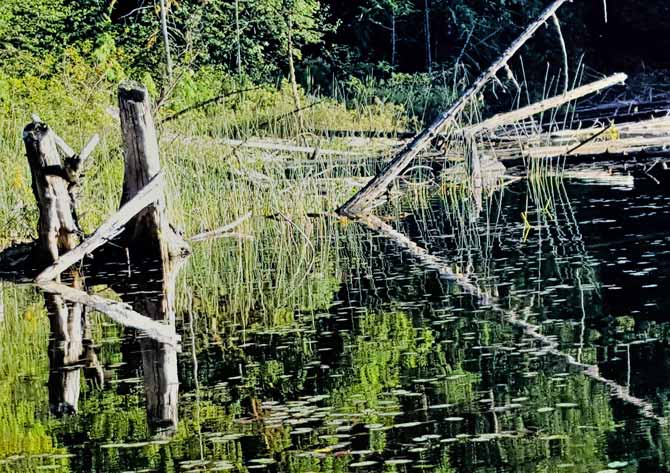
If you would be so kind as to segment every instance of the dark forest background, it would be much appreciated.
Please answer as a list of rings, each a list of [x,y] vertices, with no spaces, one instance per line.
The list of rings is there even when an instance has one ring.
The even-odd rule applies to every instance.
[[[545,0],[165,0],[3,0],[0,6],[0,70],[8,76],[47,75],[59,72],[64,58],[74,56],[102,67],[111,81],[123,77],[152,77],[158,84],[166,80],[166,60],[160,20],[161,2],[166,12],[169,43],[175,69],[197,71],[207,67],[256,84],[286,79],[290,69],[289,48],[293,53],[297,80],[305,90],[328,91],[334,82],[373,77],[381,80],[396,74],[432,73],[431,77],[446,76],[459,68],[469,78],[490,64],[531,20],[549,3]],[[631,74],[670,70],[670,3],[666,0],[576,0],[563,6],[558,14],[572,69],[582,63],[596,73],[626,72]],[[548,62],[558,75],[563,58],[556,28],[549,22],[510,64],[515,73],[537,83],[545,79]]]

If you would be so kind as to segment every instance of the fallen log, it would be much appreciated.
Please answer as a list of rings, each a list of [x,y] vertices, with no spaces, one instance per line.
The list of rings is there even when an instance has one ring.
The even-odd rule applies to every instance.
[[[670,137],[660,138],[656,137],[650,138],[632,138],[616,140],[594,141],[577,148],[573,145],[557,145],[530,147],[526,149],[521,149],[519,154],[508,156],[503,156],[498,153],[498,159],[504,160],[516,159],[520,157],[525,159],[534,158],[549,158],[569,155],[574,156],[586,156],[606,154],[630,154],[643,152],[662,151],[666,151],[670,144]]]
[[[232,222],[217,229],[205,232],[203,232],[189,238],[190,242],[197,242],[215,239],[227,236],[232,233],[230,232],[252,216],[252,212],[248,212]]]
[[[36,279],[37,282],[44,282],[55,279],[65,270],[91,253],[96,249],[110,241],[123,232],[125,224],[162,195],[164,183],[163,174],[159,173],[137,194],[120,208],[117,212],[104,222],[94,233],[75,248],[59,257],[57,261],[39,274]]]
[[[499,127],[511,124],[522,120],[543,112],[556,108],[590,94],[595,93],[603,89],[617,84],[624,83],[627,78],[627,74],[619,73],[592,83],[579,87],[561,95],[555,96],[513,111],[496,115],[482,122],[464,128],[465,133],[473,134],[489,132]]]
[[[54,282],[39,283],[39,288],[48,293],[58,295],[71,302],[85,305],[106,315],[116,322],[123,326],[140,330],[151,339],[174,346],[178,345],[181,338],[176,332],[173,325],[158,322],[132,310],[126,304],[95,295],[90,295],[84,291]]]
[[[345,216],[354,217],[368,210],[418,154],[423,149],[447,126],[455,120],[457,114],[463,110],[471,98],[478,94],[490,78],[494,76],[533,35],[567,0],[554,0],[549,7],[545,9],[537,20],[530,25],[526,29],[502,55],[485,71],[478,78],[459,98],[428,127],[418,135],[394,157],[388,165],[366,186],[339,208],[337,212]]]

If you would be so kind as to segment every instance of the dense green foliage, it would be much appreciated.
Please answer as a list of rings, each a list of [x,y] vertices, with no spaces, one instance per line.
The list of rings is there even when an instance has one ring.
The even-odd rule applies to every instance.
[[[285,75],[288,65],[288,35],[290,30],[300,78],[305,85],[330,85],[334,76],[344,80],[350,76],[385,75],[391,72],[427,72],[429,60],[433,71],[451,70],[457,64],[471,71],[478,70],[496,57],[526,23],[548,3],[541,0],[466,1],[462,0],[367,0],[356,2],[337,0],[170,0],[166,2],[170,48],[178,66],[190,69],[211,66],[258,80],[269,80]],[[69,48],[75,48],[94,62],[107,64],[110,74],[119,72],[113,66],[120,65],[129,74],[151,73],[156,80],[164,76],[164,52],[160,29],[159,2],[100,0],[38,0],[31,2],[4,0],[0,6],[0,68],[13,74],[31,71],[43,73],[59,70],[63,53]],[[565,6],[560,13],[571,59],[575,62],[585,52],[588,64],[603,66],[599,59],[613,22],[639,29],[635,13],[615,2],[609,7],[609,23],[605,24],[600,2]],[[546,28],[524,52],[526,69],[543,75],[547,51],[558,51],[554,28]],[[642,11],[663,13],[659,2],[645,2]],[[619,49],[620,56],[631,55],[631,49]],[[628,24],[621,20],[627,14]],[[430,32],[430,43],[425,42]]]

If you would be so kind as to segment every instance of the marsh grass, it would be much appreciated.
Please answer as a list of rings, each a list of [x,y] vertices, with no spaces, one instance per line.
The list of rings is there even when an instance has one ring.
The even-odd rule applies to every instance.
[[[185,114],[181,118],[160,124],[162,119],[196,102],[245,86],[205,72],[188,80],[175,90],[172,100],[156,113],[162,163],[168,180],[168,207],[172,221],[186,237],[222,226],[251,211],[252,217],[235,230],[249,238],[231,238],[197,244],[189,266],[182,274],[178,300],[180,316],[190,310],[246,326],[257,322],[272,325],[291,325],[294,310],[311,311],[326,307],[338,287],[337,246],[337,219],[311,217],[331,212],[356,189],[338,179],[342,159],[323,157],[316,168],[307,155],[282,155],[276,152],[227,145],[216,138],[256,138],[343,150],[351,145],[349,138],[328,139],[319,134],[326,129],[393,133],[407,129],[408,123],[402,106],[395,103],[356,101],[356,108],[328,97],[302,96],[306,128],[297,130],[292,98],[286,84],[261,87]],[[118,120],[115,116],[117,85],[106,80],[104,72],[72,59],[58,76],[13,78],[0,75],[0,165],[5,172],[0,174],[0,247],[35,238],[37,215],[21,133],[34,111],[74,148],[79,150],[93,133],[99,133],[101,140],[85,172],[79,214],[84,231],[90,233],[118,208],[123,176],[123,156]],[[386,150],[364,144],[356,149],[363,154]],[[375,171],[362,163],[362,173],[368,175]],[[285,171],[287,159],[291,161],[291,175]]]

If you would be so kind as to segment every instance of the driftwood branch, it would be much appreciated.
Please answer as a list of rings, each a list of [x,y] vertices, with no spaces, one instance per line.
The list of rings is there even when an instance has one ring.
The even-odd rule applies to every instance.
[[[150,204],[154,202],[162,193],[164,184],[163,173],[159,173],[137,194],[99,227],[92,236],[88,238],[75,248],[62,256],[53,264],[40,273],[36,278],[37,282],[46,282],[54,279],[69,267],[76,263],[95,250],[120,234],[124,229],[124,225]]]
[[[472,134],[490,131],[496,128],[514,123],[545,111],[559,107],[565,104],[614,85],[624,83],[627,78],[627,74],[619,73],[583,86],[573,89],[567,93],[552,97],[536,103],[518,109],[511,112],[498,114],[480,123],[466,127],[464,130]]]
[[[554,0],[550,6],[543,11],[539,18],[530,25],[526,29],[502,55],[485,71],[478,78],[460,97],[427,128],[418,135],[402,150],[390,162],[371,182],[338,209],[338,213],[349,216],[357,216],[370,208],[409,164],[443,129],[454,121],[456,117],[465,107],[470,100],[479,93],[484,86],[512,57],[533,35],[567,0]]]
[[[91,295],[85,292],[59,283],[51,282],[39,283],[39,288],[48,293],[59,295],[65,299],[74,303],[79,303],[87,306],[106,315],[116,322],[124,326],[140,330],[152,339],[164,343],[174,346],[178,345],[181,337],[176,333],[174,326],[156,321],[148,317],[142,315],[128,308],[127,304],[114,301],[95,295]]]
[[[247,220],[252,216],[252,212],[248,212],[232,222],[217,229],[211,231],[203,232],[188,239],[192,242],[198,242],[215,239],[232,235],[231,231],[240,225]]]

